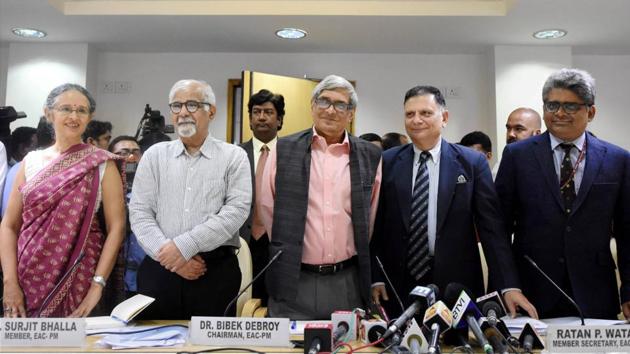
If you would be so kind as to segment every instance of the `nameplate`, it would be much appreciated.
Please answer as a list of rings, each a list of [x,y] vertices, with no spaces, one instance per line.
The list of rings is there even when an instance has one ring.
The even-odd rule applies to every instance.
[[[289,347],[289,318],[242,318],[220,317],[192,317],[190,329],[190,342],[195,345],[224,346],[258,346],[281,347]]]
[[[546,337],[546,351],[553,352],[630,352],[630,325],[594,326],[585,326],[573,325],[569,326],[557,325],[551,325],[547,328]]]
[[[85,319],[43,318],[2,318],[0,321],[0,347],[16,346],[43,347],[82,347],[85,343]]]

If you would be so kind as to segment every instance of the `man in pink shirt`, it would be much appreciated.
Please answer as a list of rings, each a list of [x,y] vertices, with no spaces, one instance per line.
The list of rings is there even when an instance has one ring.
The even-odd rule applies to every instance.
[[[334,310],[348,310],[368,304],[371,284],[370,269],[369,240],[373,226],[381,181],[381,152],[375,145],[350,135],[346,130],[355,116],[357,96],[352,85],[342,77],[330,75],[316,86],[311,97],[311,112],[314,124],[313,128],[279,139],[275,149],[269,155],[262,178],[259,213],[270,238],[270,256],[284,252],[265,274],[269,299],[268,306],[270,316],[297,319],[328,319]]]

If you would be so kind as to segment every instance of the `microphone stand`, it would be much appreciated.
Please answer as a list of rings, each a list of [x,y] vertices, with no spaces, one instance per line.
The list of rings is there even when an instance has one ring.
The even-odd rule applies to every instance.
[[[257,280],[259,279],[262,274],[264,274],[267,269],[276,261],[283,252],[283,250],[279,250],[272,258],[267,264],[249,283],[230,301],[226,307],[224,312],[223,317],[226,317],[229,310],[236,302],[241,295]]]
[[[524,258],[550,283],[567,299],[570,301],[570,302],[577,310],[581,320],[581,325],[584,326],[585,324],[584,317],[582,312],[580,308],[575,301],[552,280],[528,255],[524,255]]]

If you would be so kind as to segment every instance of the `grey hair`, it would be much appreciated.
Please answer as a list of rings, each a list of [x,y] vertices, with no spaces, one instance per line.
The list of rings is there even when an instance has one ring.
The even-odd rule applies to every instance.
[[[211,86],[206,82],[201,80],[187,79],[176,81],[172,87],[169,93],[169,103],[173,103],[172,102],[176,93],[181,90],[186,88],[191,85],[195,84],[201,86],[199,91],[203,94],[204,101],[210,103],[211,105],[216,107],[216,100],[215,95]]]
[[[76,91],[84,95],[88,101],[90,113],[94,113],[96,107],[96,103],[93,97],[83,86],[77,84],[67,83],[56,87],[51,91],[46,99],[45,107],[49,109],[53,109],[58,97],[62,94],[68,91]]]
[[[542,97],[544,102],[546,101],[550,91],[555,88],[571,90],[575,94],[588,105],[594,105],[595,101],[595,79],[587,72],[579,69],[569,68],[564,68],[551,74],[546,81],[543,87]]]
[[[312,95],[311,102],[318,98],[322,91],[329,90],[343,89],[343,90],[347,91],[350,97],[350,103],[352,107],[356,107],[358,103],[358,97],[355,90],[353,86],[349,81],[344,78],[340,76],[334,75],[329,75],[322,80],[313,90]]]

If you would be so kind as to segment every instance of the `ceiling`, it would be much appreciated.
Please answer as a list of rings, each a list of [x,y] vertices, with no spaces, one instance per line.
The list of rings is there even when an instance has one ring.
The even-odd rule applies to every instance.
[[[465,54],[484,53],[496,45],[538,45],[571,46],[576,54],[630,54],[630,0],[329,0],[251,0],[247,1],[233,0],[140,1],[136,0],[109,1],[91,0],[0,0],[0,47],[12,42],[79,42],[92,44],[97,50],[123,52],[280,52]],[[41,40],[27,40],[16,37],[9,31],[14,27],[32,27],[46,31],[49,36]],[[545,28],[562,28],[569,32],[563,39],[542,41],[532,38],[532,32]],[[302,40],[281,40],[273,34],[281,27],[297,27],[307,30],[308,36]]]

